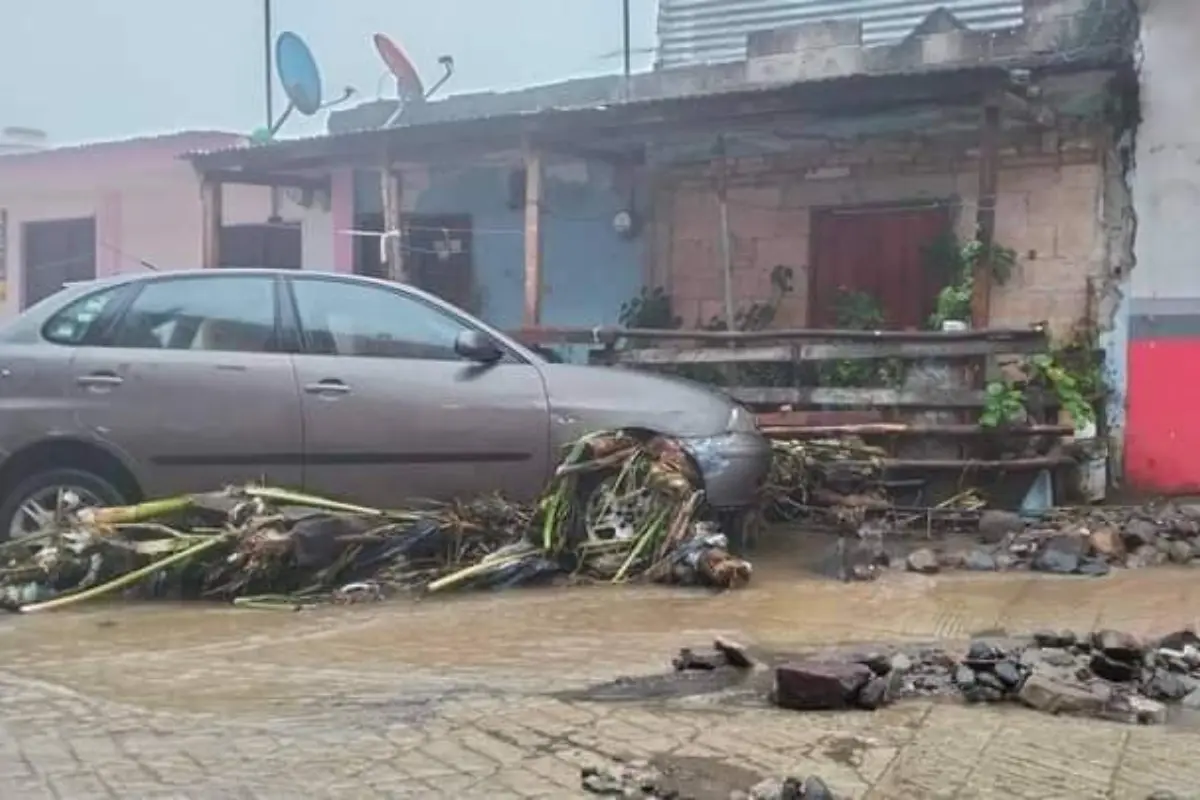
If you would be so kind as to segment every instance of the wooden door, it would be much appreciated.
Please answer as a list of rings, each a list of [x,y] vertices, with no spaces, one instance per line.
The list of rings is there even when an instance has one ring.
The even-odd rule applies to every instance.
[[[910,207],[822,209],[813,213],[809,302],[810,326],[827,328],[837,327],[835,304],[840,291],[856,291],[872,295],[880,305],[884,314],[886,327],[894,329],[925,328],[934,309],[940,278],[927,265],[926,248],[952,224],[946,204],[923,204]]]

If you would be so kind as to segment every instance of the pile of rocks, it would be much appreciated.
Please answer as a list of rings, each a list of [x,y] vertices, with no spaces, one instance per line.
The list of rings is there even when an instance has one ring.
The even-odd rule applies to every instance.
[[[975,641],[955,674],[955,684],[969,701],[992,702],[1012,699],[1047,713],[1069,713],[1131,723],[1156,724],[1166,721],[1168,702],[1200,710],[1200,637],[1188,630],[1174,634],[1150,645],[1129,634],[1106,629],[1083,637],[1068,631],[1037,633],[1031,642],[1007,648],[985,641]]]
[[[1135,568],[1165,564],[1186,565],[1200,560],[1200,505],[1166,505],[1158,508],[1149,506],[1057,509],[1036,523],[1028,523],[1015,513],[990,509],[981,515],[978,530],[980,546],[965,549],[923,548],[909,554],[905,562],[909,571],[930,574],[952,569],[975,571],[1000,571],[1025,569],[1049,573],[1100,576],[1108,574],[1113,567]]]
[[[1048,713],[1066,713],[1131,723],[1152,724],[1165,722],[1169,703],[1200,711],[1200,635],[1184,630],[1149,645],[1126,633],[1106,629],[1083,637],[1070,632],[1042,632],[1024,640],[974,639],[963,657],[956,657],[941,649],[926,649],[913,652],[788,662],[775,668],[772,701],[780,707],[797,710],[874,709],[899,698],[958,694],[971,703],[1017,702]]]
[[[581,770],[581,788],[591,794],[610,797],[637,798],[644,800],[693,800],[695,793],[670,785],[674,782],[647,761],[633,761],[626,763],[617,763],[600,767],[586,767]],[[836,797],[825,782],[816,775],[805,778],[789,777],[781,779],[765,779],[746,789],[735,789],[729,795],[730,800],[836,800]]]

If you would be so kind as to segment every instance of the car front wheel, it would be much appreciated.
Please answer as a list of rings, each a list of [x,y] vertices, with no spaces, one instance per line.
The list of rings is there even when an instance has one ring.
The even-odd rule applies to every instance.
[[[0,541],[19,538],[34,533],[52,523],[68,502],[73,506],[105,506],[124,505],[127,501],[115,487],[102,477],[86,471],[74,469],[54,469],[34,474],[17,484],[0,505]]]

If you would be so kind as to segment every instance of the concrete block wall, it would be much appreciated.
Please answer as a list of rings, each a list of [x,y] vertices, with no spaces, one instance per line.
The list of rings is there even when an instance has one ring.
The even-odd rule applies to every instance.
[[[795,270],[794,291],[785,298],[776,320],[776,327],[803,327],[807,323],[811,211],[823,207],[918,202],[948,205],[960,239],[974,236],[978,177],[976,155],[967,147],[934,149],[900,142],[879,142],[830,152],[731,161],[728,193],[732,264],[738,307],[770,298],[770,271],[780,263]],[[1047,320],[1056,335],[1066,335],[1089,311],[1089,278],[1101,275],[1106,265],[1102,219],[1102,151],[1093,140],[1023,142],[1009,147],[1003,153],[997,204],[997,243],[1017,250],[1018,263],[1009,282],[993,291],[990,312],[992,326],[1020,326]],[[660,184],[656,200],[654,252],[650,281],[669,289],[685,325],[702,324],[724,311],[715,169],[709,166],[672,171]]]

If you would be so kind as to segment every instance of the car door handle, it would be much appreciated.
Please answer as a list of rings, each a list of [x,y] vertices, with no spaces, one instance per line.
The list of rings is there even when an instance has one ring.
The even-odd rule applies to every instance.
[[[77,384],[86,387],[108,387],[123,385],[123,378],[113,373],[98,372],[77,377]]]
[[[337,379],[324,379],[324,380],[308,384],[304,386],[304,392],[312,394],[345,394],[351,391],[350,386]]]

